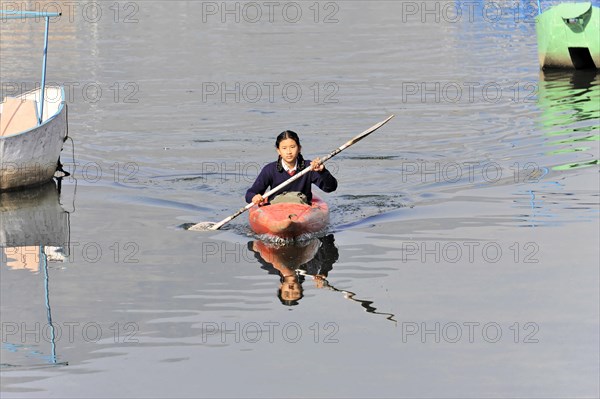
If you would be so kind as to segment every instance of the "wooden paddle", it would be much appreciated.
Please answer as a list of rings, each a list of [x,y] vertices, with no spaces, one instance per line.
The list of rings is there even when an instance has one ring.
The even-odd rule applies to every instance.
[[[321,158],[321,163],[324,163],[345,149],[353,145],[378,129],[392,119],[396,115],[392,115],[366,130],[350,140],[327,155]],[[251,208],[254,204],[250,203],[232,215],[215,224],[210,222],[201,222],[192,226],[187,230],[200,231],[218,230],[227,223]],[[278,191],[312,170],[312,168],[308,167],[274,188],[266,192],[263,196],[265,198]]]

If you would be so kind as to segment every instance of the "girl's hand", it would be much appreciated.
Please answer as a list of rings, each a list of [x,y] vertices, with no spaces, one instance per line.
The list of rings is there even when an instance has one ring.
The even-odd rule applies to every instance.
[[[252,199],[252,203],[257,204],[255,205],[260,205],[265,203],[266,201],[267,203],[267,198],[263,198],[261,194],[256,194]]]
[[[326,281],[324,276],[322,275],[315,275],[313,278],[316,284],[316,288],[323,288],[325,287],[325,283]]]
[[[322,172],[324,169],[324,165],[321,163],[320,158],[317,158],[311,161],[311,169],[314,171],[318,172]]]

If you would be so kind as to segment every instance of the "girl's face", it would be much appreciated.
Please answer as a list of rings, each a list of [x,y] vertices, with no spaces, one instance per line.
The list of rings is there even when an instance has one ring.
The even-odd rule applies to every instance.
[[[279,143],[279,147],[277,149],[278,154],[282,157],[283,161],[291,167],[295,165],[297,157],[300,152],[300,146],[292,139],[284,139]]]
[[[284,282],[281,285],[281,295],[282,299],[287,300],[294,301],[299,300],[302,296],[303,290],[302,292],[302,287],[295,277],[296,276],[289,276],[284,278]]]

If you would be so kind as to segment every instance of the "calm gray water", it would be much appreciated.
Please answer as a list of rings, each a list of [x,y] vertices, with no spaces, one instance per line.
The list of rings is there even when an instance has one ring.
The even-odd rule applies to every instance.
[[[64,16],[51,25],[48,80],[67,86],[71,141],[64,146],[63,161],[74,176],[63,180],[60,195],[54,185],[0,197],[3,227],[13,237],[5,240],[0,270],[2,339],[0,376],[2,397],[591,397],[599,395],[599,222],[599,153],[600,85],[596,73],[540,72],[530,2],[326,2],[132,2],[31,2],[31,7],[59,7]],[[183,230],[184,223],[219,221],[244,205],[243,196],[262,165],[274,159],[274,137],[285,128],[299,132],[306,158],[323,155],[393,112],[397,117],[372,136],[331,160],[329,167],[340,182],[337,192],[322,195],[332,209],[330,230],[312,240],[283,248],[269,248],[250,233],[244,214],[218,232],[200,233]],[[2,96],[31,88],[39,80],[42,22],[1,22],[1,64]],[[298,269],[304,295],[294,307],[278,300],[279,275],[273,264]]]

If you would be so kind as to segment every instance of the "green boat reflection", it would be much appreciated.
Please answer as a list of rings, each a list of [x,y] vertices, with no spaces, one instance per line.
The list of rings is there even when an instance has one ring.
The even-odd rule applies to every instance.
[[[540,71],[538,104],[542,112],[540,120],[542,130],[548,139],[546,145],[554,147],[545,154],[561,160],[559,164],[553,165],[550,169],[559,171],[593,166],[599,163],[597,156],[597,143],[600,139],[598,119],[600,121],[600,84],[599,75],[596,70],[575,71],[553,70]]]

